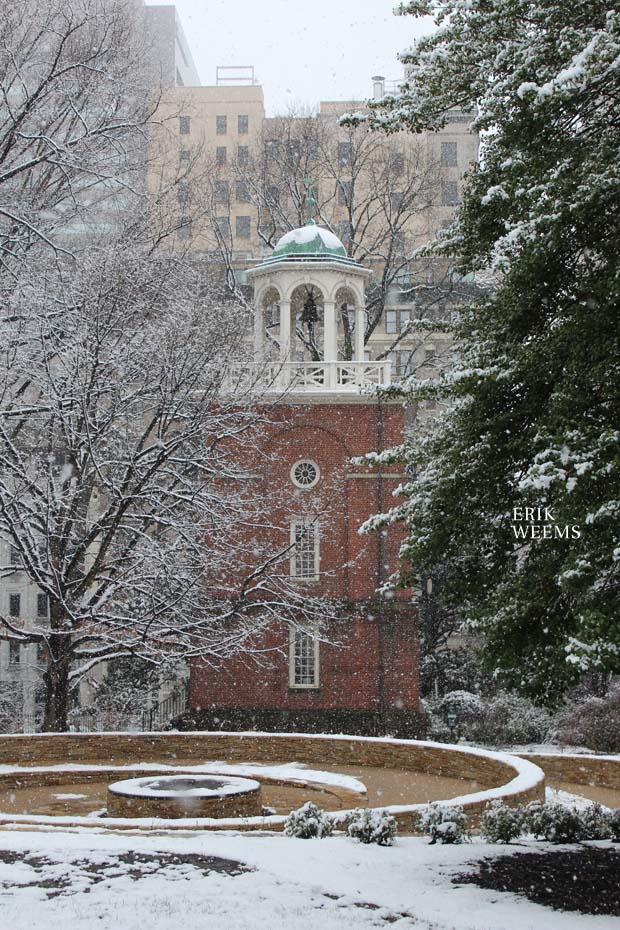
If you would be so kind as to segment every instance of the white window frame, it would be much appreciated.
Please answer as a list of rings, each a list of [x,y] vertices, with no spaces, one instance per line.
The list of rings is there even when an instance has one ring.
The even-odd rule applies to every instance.
[[[317,690],[320,686],[320,669],[319,640],[309,634],[291,627],[289,639],[289,687],[298,690]],[[298,637],[303,637],[305,641],[310,640],[312,644],[312,667],[313,679],[310,683],[297,681],[296,649],[297,645]]]
[[[21,644],[10,639],[9,644],[9,666],[14,667],[22,665],[22,655]]]
[[[307,458],[297,460],[291,467],[290,472],[290,478],[293,484],[298,488],[302,490],[310,490],[318,484],[321,476],[320,468],[314,460]],[[299,482],[296,477],[296,469],[301,465],[306,463],[312,466],[315,470],[315,478],[310,484],[304,484]]]
[[[291,545],[290,568],[290,577],[301,582],[313,582],[319,580],[320,552],[320,537],[318,524],[313,520],[306,518],[292,520],[290,526],[290,541]],[[297,529],[302,527],[307,528],[311,528],[313,532],[314,552],[314,570],[313,574],[299,574],[300,562],[300,557],[297,551]]]

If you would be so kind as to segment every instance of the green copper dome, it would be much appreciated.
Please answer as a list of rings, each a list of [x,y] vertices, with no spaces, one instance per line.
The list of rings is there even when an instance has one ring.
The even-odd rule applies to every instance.
[[[357,262],[347,256],[346,250],[339,238],[330,231],[317,225],[314,220],[310,220],[305,226],[289,231],[279,239],[271,255],[262,261],[258,268],[284,261],[307,261],[311,262],[324,261],[336,262],[348,265],[358,266]]]

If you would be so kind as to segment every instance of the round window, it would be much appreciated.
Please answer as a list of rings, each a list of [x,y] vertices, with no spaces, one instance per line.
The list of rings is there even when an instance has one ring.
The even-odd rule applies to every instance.
[[[304,459],[297,462],[292,466],[290,474],[292,482],[298,487],[305,489],[312,488],[318,483],[320,476],[320,471],[318,466],[314,461]]]

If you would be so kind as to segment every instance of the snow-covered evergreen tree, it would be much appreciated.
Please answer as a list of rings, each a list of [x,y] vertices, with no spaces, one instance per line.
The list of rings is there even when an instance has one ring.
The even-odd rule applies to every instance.
[[[452,109],[469,112],[483,139],[481,162],[468,178],[458,219],[436,248],[455,257],[462,273],[495,280],[490,296],[462,309],[460,362],[441,381],[407,386],[409,402],[439,393],[450,402],[450,411],[427,433],[392,454],[410,468],[405,503],[388,517],[406,523],[408,536],[404,551],[406,579],[440,564],[446,571],[444,599],[485,632],[487,655],[509,683],[551,701],[584,669],[620,667],[619,582],[620,554],[619,238],[620,210],[620,12],[604,0],[418,0],[400,7],[403,14],[434,16],[438,29],[402,55],[409,73],[402,94],[374,103],[370,122],[376,129],[418,131],[443,125]]]

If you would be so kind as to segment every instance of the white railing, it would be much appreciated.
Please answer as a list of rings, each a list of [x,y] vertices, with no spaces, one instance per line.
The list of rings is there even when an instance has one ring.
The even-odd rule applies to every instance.
[[[233,391],[254,386],[257,391],[279,392],[288,391],[295,393],[304,392],[357,392],[361,389],[391,383],[391,363],[387,360],[377,361],[301,362],[297,363],[274,363],[239,365],[230,368],[226,380],[226,389]]]

